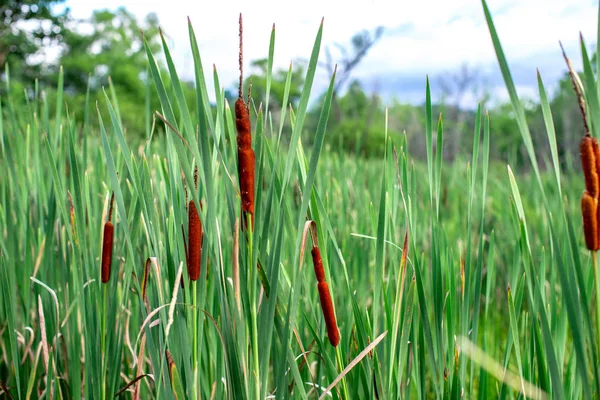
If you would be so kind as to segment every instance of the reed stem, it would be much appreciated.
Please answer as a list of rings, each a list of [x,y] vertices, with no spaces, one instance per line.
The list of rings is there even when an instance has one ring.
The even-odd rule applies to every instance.
[[[107,306],[107,284],[102,284],[102,304],[101,327],[101,348],[102,362],[101,385],[101,399],[106,400],[106,335],[106,328]]]
[[[592,251],[592,260],[595,278],[596,302],[596,311],[597,343],[598,351],[600,354],[600,273],[597,260],[597,251]]]
[[[192,327],[193,335],[193,364],[194,372],[193,395],[193,399],[198,399],[198,320],[197,297],[197,281],[191,281],[192,291],[192,319],[193,329]]]
[[[255,281],[257,272],[253,262],[253,237],[252,214],[246,211],[245,216],[248,228],[246,231],[247,235],[248,263],[247,263],[250,275],[250,288],[251,310],[251,339],[253,356],[255,387],[255,398],[260,398],[260,384],[258,340],[257,317],[257,285]]]
[[[341,354],[339,345],[335,347],[336,353],[336,358],[338,366],[339,373],[340,373],[344,370],[344,366],[342,360]],[[348,394],[348,391],[346,382],[345,377],[341,379],[342,391],[342,397],[346,400],[350,398]]]

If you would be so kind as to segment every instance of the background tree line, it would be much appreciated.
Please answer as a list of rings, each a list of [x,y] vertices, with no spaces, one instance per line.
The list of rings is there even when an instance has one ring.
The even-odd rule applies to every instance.
[[[159,21],[156,14],[150,14],[141,21],[125,9],[95,11],[87,20],[75,20],[67,9],[57,12],[64,0],[9,0],[0,3],[0,70],[4,81],[10,78],[10,88],[13,101],[25,100],[25,96],[33,96],[34,80],[50,98],[57,83],[59,66],[63,67],[65,92],[71,113],[80,121],[84,121],[84,98],[89,90],[91,106],[104,98],[103,89],[111,82],[117,96],[124,126],[131,137],[143,137],[150,122],[146,117],[146,109],[156,110],[160,107],[154,91],[147,83],[147,61],[140,32],[141,29],[157,55],[160,51]],[[327,48],[325,60],[321,65],[322,71],[331,74],[336,63],[338,68],[332,111],[329,119],[327,141],[328,149],[363,156],[380,156],[384,145],[385,112],[388,108],[388,135],[406,134],[411,152],[415,157],[425,158],[425,107],[394,99],[385,102],[378,93],[368,93],[352,73],[384,33],[384,27],[355,34],[346,45],[337,44],[332,48]],[[458,72],[445,75],[436,82],[442,89],[443,97],[434,107],[434,115],[443,114],[445,157],[451,161],[472,147],[475,111],[461,106],[466,95],[475,95],[489,111],[494,135],[491,144],[491,156],[495,159],[526,170],[529,165],[509,103],[491,104],[476,71],[464,66]],[[571,166],[573,155],[577,154],[582,125],[571,84],[565,72],[551,100],[560,157],[567,166]],[[534,101],[527,101],[526,108],[540,163],[544,165],[550,158],[540,105]],[[270,110],[277,127],[282,106],[288,70],[273,70]],[[250,75],[245,79],[252,80],[252,98],[258,105],[266,91],[267,59],[253,61]],[[299,100],[305,71],[303,62],[297,59],[291,67],[291,81],[288,105],[296,106]],[[315,128],[320,106],[317,101],[308,116],[306,126],[308,130]],[[236,83],[232,82],[227,91],[230,98],[237,96]],[[59,54],[51,59],[47,57],[47,48],[55,48]],[[193,93],[193,82],[187,82],[187,89],[191,100]],[[90,112],[90,123],[94,124],[95,112]],[[150,104],[145,103],[150,89]],[[2,85],[0,93],[6,92],[6,85]]]

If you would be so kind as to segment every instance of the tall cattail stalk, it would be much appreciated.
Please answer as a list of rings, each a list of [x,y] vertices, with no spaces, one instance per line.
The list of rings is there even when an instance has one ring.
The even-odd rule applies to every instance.
[[[252,140],[250,119],[248,106],[245,102],[243,96],[243,33],[242,16],[240,13],[239,24],[239,68],[240,72],[238,98],[235,103],[236,126],[237,134],[238,160],[238,174],[241,199],[242,221],[243,219],[242,227],[247,228],[247,219],[249,214],[252,230],[254,226],[254,215],[255,199],[254,195],[255,181],[255,154],[252,148]]]
[[[597,260],[597,252],[600,248],[600,239],[598,230],[599,220],[598,204],[600,195],[600,149],[597,139],[592,137],[587,120],[585,100],[582,94],[581,83],[573,67],[560,43],[563,55],[568,67],[570,77],[578,102],[583,124],[584,132],[584,136],[580,144],[580,154],[586,190],[583,192],[581,200],[582,220],[586,246],[591,252],[593,268],[594,269],[596,298],[596,327],[598,355],[600,356],[600,272]]]
[[[193,391],[193,398],[197,398],[198,388],[198,345],[197,322],[198,318],[197,301],[197,281],[200,276],[201,268],[203,237],[203,229],[202,224],[198,210],[192,196],[189,200],[188,205],[188,243],[185,249],[188,275],[191,282],[192,294],[192,307],[191,311],[192,315],[193,346],[192,353],[194,374],[192,387]],[[194,190],[198,189],[198,167],[196,166],[194,170]]]
[[[101,387],[102,399],[106,398],[106,385],[107,387],[106,376],[107,367],[106,364],[106,336],[107,332],[106,328],[107,308],[107,284],[110,280],[113,248],[114,228],[112,220],[114,205],[114,191],[111,195],[108,217],[108,219],[104,226],[103,233],[101,264],[102,298],[101,332],[101,350],[102,362]]]
[[[201,270],[202,247],[203,241],[203,230],[202,223],[196,205],[193,198],[189,200],[188,207],[188,232],[187,259],[187,269],[189,278],[192,282],[198,280]],[[194,173],[194,184],[197,191],[198,169],[196,166]]]
[[[332,297],[325,275],[322,258],[318,244],[318,239],[316,231],[315,224],[313,223],[310,231],[313,244],[311,251],[314,271],[317,281],[317,285],[321,307],[325,322],[328,338],[331,345],[335,348],[336,354],[336,359],[339,371],[343,371],[344,369],[341,353],[338,347],[340,340],[340,335],[336,319]],[[345,379],[342,379],[342,383],[343,398],[348,399],[348,391]]]

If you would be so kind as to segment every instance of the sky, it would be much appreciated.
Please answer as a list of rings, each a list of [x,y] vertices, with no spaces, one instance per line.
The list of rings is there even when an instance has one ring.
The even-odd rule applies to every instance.
[[[295,3],[284,1],[191,1],[179,0],[141,1],[105,0],[101,1],[67,0],[67,4],[75,18],[88,18],[95,9],[125,7],[141,19],[151,11],[157,14],[163,30],[169,38],[170,48],[180,75],[193,80],[193,62],[189,45],[187,17],[191,19],[197,38],[204,67],[216,66],[221,84],[233,88],[238,76],[238,18],[241,11],[244,21],[244,64],[247,72],[251,60],[267,57],[272,25],[276,27],[274,68],[288,69],[291,60],[308,60],[322,17],[324,26],[320,59],[324,60],[326,47],[330,48],[334,59],[340,56],[335,45],[349,46],[351,37],[358,32],[384,26],[384,34],[352,74],[369,93],[376,92],[389,102],[394,98],[402,102],[423,102],[426,76],[430,78],[434,95],[440,95],[442,78],[447,81],[465,64],[479,76],[479,87],[487,89],[494,100],[501,101],[507,97],[484,16],[480,0],[449,0],[345,1],[303,0]],[[579,32],[583,34],[589,49],[595,44],[599,0],[487,0],[519,93],[524,97],[537,98],[536,67],[550,91],[566,70],[559,46],[561,40],[576,69],[580,67]],[[324,68],[319,68],[315,77],[314,92],[325,90],[330,78]],[[462,103],[476,103],[475,97],[467,95]],[[208,76],[208,86],[212,87],[212,76]]]

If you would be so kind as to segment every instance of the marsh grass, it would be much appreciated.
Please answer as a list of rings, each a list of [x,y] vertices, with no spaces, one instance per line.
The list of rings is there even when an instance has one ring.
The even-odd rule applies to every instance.
[[[0,398],[130,398],[344,398],[599,398],[600,391],[598,330],[595,323],[593,259],[585,247],[579,199],[585,185],[583,175],[560,163],[550,108],[542,78],[538,76],[540,99],[552,156],[552,169],[541,172],[527,122],[486,3],[481,3],[531,166],[530,173],[517,173],[490,159],[489,147],[494,138],[494,123],[483,109],[477,109],[472,152],[447,165],[443,162],[444,116],[433,116],[429,82],[425,81],[427,163],[413,162],[404,136],[387,136],[380,159],[359,159],[323,150],[335,74],[323,98],[316,131],[303,129],[325,26],[318,28],[298,107],[281,109],[282,120],[291,122],[289,147],[280,143],[284,124],[274,127],[267,107],[251,103],[252,146],[256,159],[254,229],[243,230],[238,186],[235,117],[214,70],[216,103],[210,105],[204,70],[191,21],[189,31],[195,74],[195,104],[188,103],[168,48],[163,39],[165,70],[160,69],[148,46],[148,94],[157,93],[162,109],[147,111],[147,139],[140,145],[125,134],[114,89],[108,86],[103,104],[87,104],[85,121],[74,121],[63,101],[63,78],[60,70],[55,104],[49,104],[42,89],[26,100],[7,95],[0,98],[0,150],[3,175],[0,181]],[[308,232],[314,223],[313,243],[319,243],[323,277],[330,290],[341,340],[335,348],[330,344],[309,257]],[[582,83],[592,137],[600,136],[600,87],[582,38]],[[204,229],[198,279],[190,284],[187,278],[186,207],[194,204]],[[106,219],[109,191],[115,194],[112,278],[101,285],[102,224]],[[276,32],[273,28],[268,50],[267,89],[271,84]],[[185,182],[192,183],[198,167],[198,186],[186,196]],[[91,112],[98,112],[98,126],[87,124]],[[305,148],[302,140],[310,136],[311,148]],[[11,87],[9,70],[5,74],[7,89]]]

